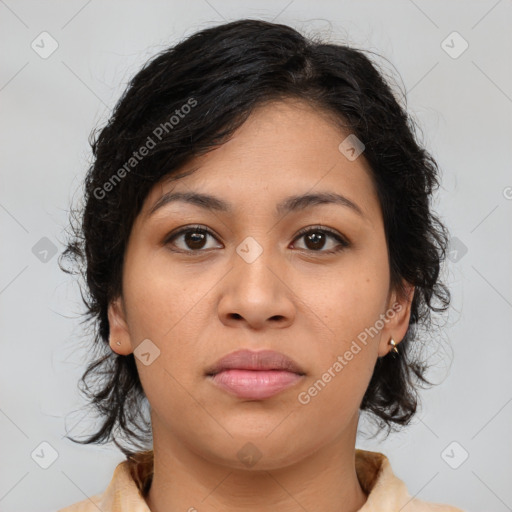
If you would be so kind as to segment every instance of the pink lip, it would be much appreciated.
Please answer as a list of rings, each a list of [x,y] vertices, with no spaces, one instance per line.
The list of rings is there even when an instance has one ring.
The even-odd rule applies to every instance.
[[[259,400],[268,398],[296,384],[306,374],[303,370],[294,360],[283,354],[270,350],[264,350],[256,352],[248,350],[239,350],[222,358],[205,372],[207,377],[220,388],[240,398]]]
[[[255,400],[260,400],[269,398],[292,386],[302,379],[303,375],[283,370],[251,370],[229,369],[209,377],[214,383],[214,384],[240,398]]]

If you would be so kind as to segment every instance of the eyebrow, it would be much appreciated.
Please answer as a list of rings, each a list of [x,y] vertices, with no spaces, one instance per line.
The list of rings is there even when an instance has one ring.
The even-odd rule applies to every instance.
[[[276,206],[276,214],[280,216],[296,211],[323,204],[335,204],[350,208],[359,215],[364,218],[365,216],[361,208],[356,204],[344,196],[336,193],[326,192],[319,192],[290,196]],[[209,210],[224,213],[232,213],[233,210],[231,204],[211,195],[194,192],[169,192],[162,195],[151,208],[148,213],[148,217],[164,206],[174,202],[184,202],[190,204]]]

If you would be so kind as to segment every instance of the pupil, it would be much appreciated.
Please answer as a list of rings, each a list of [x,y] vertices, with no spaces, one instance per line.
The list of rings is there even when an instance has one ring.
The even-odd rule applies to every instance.
[[[193,249],[197,249],[201,248],[204,244],[205,237],[205,233],[197,231],[193,232],[186,233],[185,238],[186,243],[189,247]]]
[[[320,233],[313,233],[306,236],[306,245],[311,249],[320,249],[323,247],[325,240],[324,241],[325,235],[326,234]],[[313,247],[308,246],[308,242],[312,242]]]

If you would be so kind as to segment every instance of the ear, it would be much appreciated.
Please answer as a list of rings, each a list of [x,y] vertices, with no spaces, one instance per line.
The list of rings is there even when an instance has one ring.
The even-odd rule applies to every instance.
[[[109,343],[112,350],[118,354],[123,355],[127,355],[133,352],[128,326],[126,320],[125,308],[121,297],[118,297],[109,303],[108,309],[109,331]]]
[[[408,329],[412,302],[414,295],[415,287],[404,281],[404,293],[399,293],[395,290],[390,293],[390,297],[383,318],[384,322],[384,326],[381,331],[381,337],[377,356],[382,357],[388,354],[394,347],[389,343],[392,337],[400,351],[399,344],[405,336]]]

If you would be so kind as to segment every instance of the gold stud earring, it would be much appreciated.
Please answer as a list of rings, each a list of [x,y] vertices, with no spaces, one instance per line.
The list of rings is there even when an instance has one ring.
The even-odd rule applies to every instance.
[[[396,343],[392,337],[389,343],[392,347],[391,351],[395,352],[397,354],[399,353],[397,348]]]

